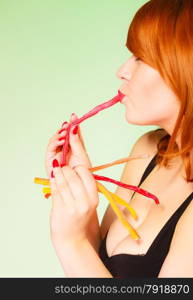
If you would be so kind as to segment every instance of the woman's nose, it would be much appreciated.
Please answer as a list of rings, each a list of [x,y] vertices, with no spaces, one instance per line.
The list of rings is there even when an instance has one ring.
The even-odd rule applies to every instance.
[[[131,67],[129,61],[128,61],[122,65],[117,71],[116,73],[116,77],[121,80],[123,79],[130,80],[131,78]]]

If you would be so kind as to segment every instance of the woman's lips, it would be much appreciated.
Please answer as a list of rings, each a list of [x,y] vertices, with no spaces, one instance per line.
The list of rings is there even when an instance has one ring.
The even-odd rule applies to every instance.
[[[125,96],[119,89],[118,92],[120,98],[120,102],[123,103],[123,98],[124,100]]]
[[[130,104],[130,100],[129,100],[128,96],[125,95],[121,101],[119,101],[123,104],[126,104],[126,101],[128,103],[129,102]]]
[[[126,97],[125,95],[121,101],[122,104],[126,103],[125,102]]]

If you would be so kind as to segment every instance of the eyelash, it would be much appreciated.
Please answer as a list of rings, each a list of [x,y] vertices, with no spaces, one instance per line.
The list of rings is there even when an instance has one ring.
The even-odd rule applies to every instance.
[[[136,61],[140,60],[140,58],[138,57],[136,57],[135,60]]]

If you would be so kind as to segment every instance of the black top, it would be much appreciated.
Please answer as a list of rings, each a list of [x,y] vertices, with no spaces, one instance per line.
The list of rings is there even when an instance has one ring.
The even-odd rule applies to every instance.
[[[178,221],[181,216],[191,201],[193,197],[193,191],[178,208],[168,220],[158,234],[152,243],[148,250],[146,254],[140,254],[136,255],[132,254],[116,254],[110,257],[108,255],[106,249],[106,241],[108,230],[105,237],[102,241],[99,250],[99,255],[104,264],[109,271],[113,277],[127,278],[132,277],[132,278],[139,277],[157,277],[160,271],[162,265],[167,255],[175,228]],[[152,159],[149,164],[145,170],[140,182],[138,188],[140,185],[154,168],[156,164],[156,155]]]

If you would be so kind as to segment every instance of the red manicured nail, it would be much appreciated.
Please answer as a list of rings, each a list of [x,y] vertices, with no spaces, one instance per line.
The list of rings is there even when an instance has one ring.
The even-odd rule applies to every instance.
[[[48,193],[44,195],[45,198],[49,198],[50,197],[50,193]]]
[[[60,141],[65,139],[65,137],[62,137],[58,139]]]
[[[76,125],[76,126],[73,130],[72,132],[74,135],[77,134],[78,130],[78,125]]]
[[[59,134],[65,130],[67,129],[64,128],[62,129],[57,133]]]
[[[67,123],[66,121],[62,123],[62,126],[68,123],[68,121]]]
[[[52,163],[53,168],[58,167],[59,167],[59,164],[57,159],[54,159]]]
[[[54,178],[55,177],[53,173],[53,169],[51,173],[51,178]]]

